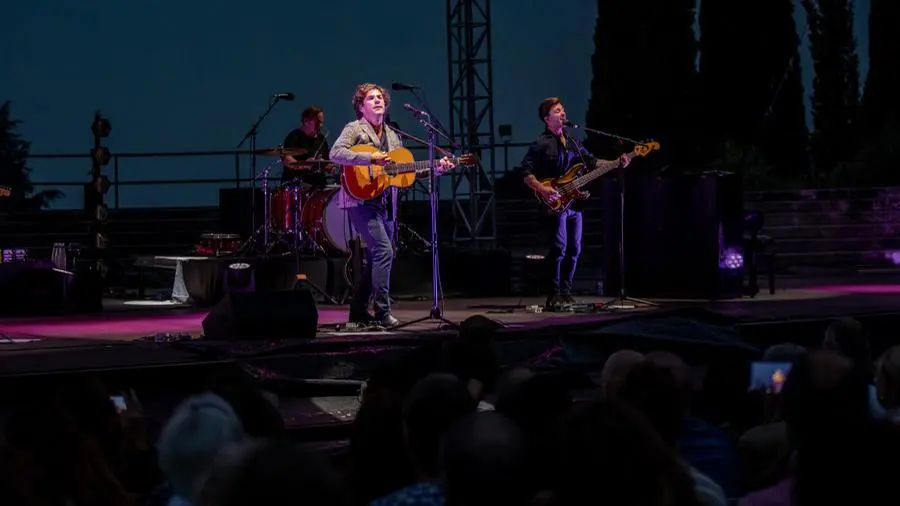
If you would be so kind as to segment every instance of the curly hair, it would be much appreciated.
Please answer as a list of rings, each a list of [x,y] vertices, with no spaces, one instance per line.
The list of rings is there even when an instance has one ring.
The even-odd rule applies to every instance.
[[[360,112],[360,108],[369,92],[376,89],[381,92],[385,103],[385,110],[390,104],[390,95],[386,89],[376,84],[368,83],[364,83],[357,86],[352,98],[352,107],[358,119],[362,117],[362,113]]]

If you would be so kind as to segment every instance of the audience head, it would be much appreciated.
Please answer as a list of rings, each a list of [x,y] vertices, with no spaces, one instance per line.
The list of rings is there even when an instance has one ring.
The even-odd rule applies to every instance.
[[[221,397],[211,394],[205,394],[188,398],[178,406],[163,428],[158,441],[159,466],[169,480],[174,494],[190,501],[194,501],[204,478],[210,470],[217,452],[226,445],[244,440],[245,434],[240,421],[231,406]]]
[[[782,393],[784,397],[784,418],[788,425],[789,433],[795,444],[802,445],[806,442],[820,442],[819,437],[829,438],[828,434],[834,435],[834,431],[840,431],[860,429],[869,418],[868,391],[865,373],[853,360],[837,352],[829,350],[818,350],[795,362],[786,380]]]
[[[572,400],[567,387],[559,376],[546,373],[540,373],[527,378],[497,400],[496,410],[511,418],[523,428],[530,437],[541,435],[543,431],[552,426],[557,417],[567,412],[572,407]]]
[[[666,351],[654,351],[646,355],[646,361],[670,372],[677,388],[686,412],[689,409],[694,388],[695,381],[693,371],[687,363],[678,356],[673,353]]]
[[[584,504],[584,497],[593,497],[597,503],[623,505],[640,505],[681,506],[698,504],[692,479],[672,448],[665,443],[641,415],[626,405],[613,401],[598,401],[579,406],[563,419],[560,429],[559,459],[555,468],[554,503],[563,506]]]
[[[214,393],[222,397],[232,408],[240,420],[247,436],[256,438],[279,437],[283,435],[285,430],[284,420],[276,405],[271,400],[267,399],[264,392],[252,386],[238,383],[234,383],[213,388]]]
[[[22,493],[30,499],[32,504],[90,504],[107,505],[124,504],[129,498],[124,487],[111,467],[97,440],[82,429],[82,422],[77,420],[67,411],[50,402],[25,409],[12,417],[9,421],[5,431],[13,453],[17,458],[16,475],[20,481],[16,485]]]
[[[535,491],[529,489],[529,461],[525,435],[516,424],[504,416],[494,412],[471,414],[452,426],[444,436],[441,447],[441,466],[447,506],[510,506],[528,504]]]
[[[642,363],[645,359],[644,355],[632,350],[619,350],[609,356],[601,372],[600,387],[602,395],[607,398],[613,398],[617,395],[623,384],[627,375],[635,365]]]
[[[854,318],[847,317],[833,321],[826,330],[823,342],[823,348],[841,353],[857,363],[863,369],[868,370],[871,365],[871,359],[869,343],[862,324]]]
[[[786,362],[791,363],[807,355],[808,351],[805,347],[792,343],[781,343],[768,347],[763,354],[762,361],[767,362]]]
[[[210,479],[204,485],[202,495],[202,506],[225,506],[274,505],[295,502],[310,506],[345,506],[349,504],[344,485],[338,473],[321,455],[301,448],[293,442],[274,440],[247,441],[227,446],[217,457]]]
[[[684,394],[670,368],[659,365],[648,360],[634,366],[625,379],[618,396],[621,401],[628,404],[644,415],[653,427],[666,443],[674,447],[681,436],[687,411]]]
[[[534,372],[528,367],[517,366],[510,369],[504,373],[499,375],[495,386],[489,397],[492,403],[496,404],[500,398],[508,397],[526,381],[534,376]]]
[[[876,366],[876,386],[880,403],[888,410],[892,410],[900,407],[900,345],[895,345],[884,352],[877,361]]]
[[[499,361],[489,341],[482,339],[465,340],[461,339],[450,341],[444,346],[442,371],[455,375],[464,382],[475,400],[481,400],[489,392],[493,391],[499,368]]]
[[[432,374],[419,381],[412,390],[404,408],[404,431],[409,452],[420,474],[427,478],[435,478],[438,474],[438,463],[441,438],[448,427],[466,415],[475,412],[477,404],[462,381],[450,374]]]
[[[112,454],[120,449],[122,434],[120,418],[110,398],[110,393],[102,382],[96,376],[84,375],[78,377],[62,386],[55,397],[55,401],[60,407],[71,415],[81,431],[97,440],[109,458]]]

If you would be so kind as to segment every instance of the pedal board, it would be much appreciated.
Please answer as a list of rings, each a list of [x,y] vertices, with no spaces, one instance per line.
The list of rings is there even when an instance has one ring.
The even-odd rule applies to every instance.
[[[592,303],[570,303],[568,304],[559,304],[551,306],[544,306],[543,311],[554,313],[595,313],[600,311],[600,307],[596,304]]]

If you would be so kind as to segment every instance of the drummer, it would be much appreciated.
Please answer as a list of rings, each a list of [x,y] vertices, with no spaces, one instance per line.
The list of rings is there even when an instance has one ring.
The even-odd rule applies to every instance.
[[[327,183],[327,166],[323,164],[312,164],[307,162],[311,160],[328,160],[330,150],[326,136],[321,133],[324,122],[324,111],[319,106],[309,106],[301,113],[301,126],[291,131],[286,137],[283,143],[283,148],[291,153],[282,155],[283,172],[282,177],[283,182],[298,180],[318,188],[325,187]]]

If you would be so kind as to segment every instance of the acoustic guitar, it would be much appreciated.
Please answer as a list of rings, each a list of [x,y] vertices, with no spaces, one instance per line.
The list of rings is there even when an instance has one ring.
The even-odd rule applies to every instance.
[[[539,181],[543,187],[555,189],[560,197],[550,200],[538,191],[534,192],[536,197],[551,213],[560,214],[568,209],[574,201],[587,199],[591,195],[586,191],[580,190],[586,185],[611,171],[619,166],[620,160],[600,160],[595,167],[586,172],[584,163],[576,163],[560,177],[544,179]],[[653,151],[660,149],[660,144],[654,140],[637,144],[632,153],[626,155],[630,158],[637,156],[646,156]]]
[[[343,187],[348,194],[359,200],[371,200],[380,196],[390,187],[407,188],[414,184],[417,173],[425,171],[429,168],[429,160],[416,161],[410,151],[405,148],[397,148],[387,153],[392,162],[386,165],[343,165],[341,181]],[[470,166],[476,164],[476,157],[471,154],[465,154],[450,160],[457,166]],[[376,147],[369,145],[358,145],[350,148],[353,152],[364,153],[373,153],[379,151]]]

